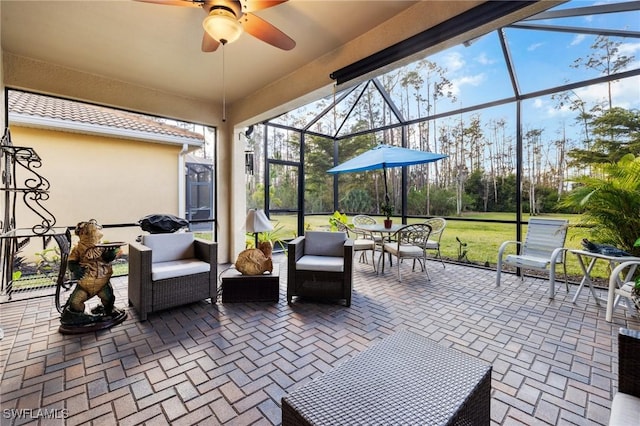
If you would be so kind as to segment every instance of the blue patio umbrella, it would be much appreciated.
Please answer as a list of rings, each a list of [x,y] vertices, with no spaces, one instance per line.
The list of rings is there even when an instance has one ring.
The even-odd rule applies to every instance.
[[[421,164],[432,162],[448,157],[447,155],[416,150],[383,144],[381,144],[343,163],[328,170],[327,172],[333,174],[383,169],[385,188],[385,202],[389,203],[386,168],[391,167],[397,167]]]

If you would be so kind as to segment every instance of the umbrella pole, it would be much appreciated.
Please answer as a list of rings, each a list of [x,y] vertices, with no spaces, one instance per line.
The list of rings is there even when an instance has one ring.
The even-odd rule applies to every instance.
[[[383,167],[384,178],[385,190],[385,204],[390,204],[390,198],[388,192],[387,175],[387,171],[386,167]]]

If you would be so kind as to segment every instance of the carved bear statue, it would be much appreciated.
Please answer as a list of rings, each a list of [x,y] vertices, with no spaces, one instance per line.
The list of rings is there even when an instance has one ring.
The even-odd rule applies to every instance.
[[[94,218],[85,222],[78,223],[75,229],[75,234],[79,237],[79,241],[72,249],[68,259],[68,267],[77,283],[62,314],[61,320],[62,324],[79,325],[99,321],[102,315],[113,316],[115,296],[110,281],[112,270],[111,262],[115,259],[119,248],[118,246],[107,246],[99,244],[102,237],[101,227]],[[85,302],[96,295],[101,299],[102,306],[97,307],[93,313],[99,315],[93,315],[85,313]]]

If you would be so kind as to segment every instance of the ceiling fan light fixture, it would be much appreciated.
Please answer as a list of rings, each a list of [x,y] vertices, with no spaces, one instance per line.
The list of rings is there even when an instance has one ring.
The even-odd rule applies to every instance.
[[[204,30],[215,40],[223,44],[231,43],[239,38],[243,31],[242,27],[236,18],[233,12],[223,7],[214,7],[210,12],[208,16],[204,19],[203,24]]]

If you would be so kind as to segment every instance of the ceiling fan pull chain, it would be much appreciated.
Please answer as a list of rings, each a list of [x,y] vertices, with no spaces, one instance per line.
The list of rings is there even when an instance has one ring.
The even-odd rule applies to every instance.
[[[222,123],[226,122],[226,94],[225,71],[225,49],[226,41],[221,39],[222,49],[222,89],[223,93],[222,96]]]

